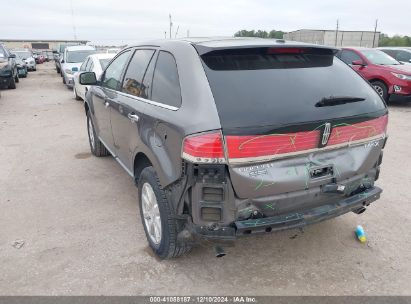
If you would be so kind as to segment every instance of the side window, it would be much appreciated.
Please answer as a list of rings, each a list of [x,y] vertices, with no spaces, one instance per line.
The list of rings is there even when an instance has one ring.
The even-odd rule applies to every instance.
[[[137,96],[141,95],[143,77],[145,73],[151,59],[155,51],[153,50],[136,50],[130,62],[125,75],[122,88],[122,91],[129,94]]]
[[[119,87],[121,83],[121,78],[122,72],[130,54],[130,51],[126,51],[118,56],[107,68],[102,79],[102,86],[115,90],[117,90]]]
[[[86,71],[86,66],[91,59],[89,58],[85,61],[84,61],[80,67],[80,71]]]
[[[157,61],[154,73],[152,89],[152,95],[151,99],[154,101],[175,107],[181,107],[181,92],[176,62],[173,56],[169,53],[164,51],[160,51]]]
[[[399,51],[396,58],[398,61],[407,62],[411,62],[411,52],[401,51]]]
[[[86,65],[85,69],[86,71],[90,71],[90,66],[92,62],[92,60],[90,57]]]
[[[93,60],[90,60],[91,63],[88,69],[88,71],[93,71],[94,65],[94,64]]]
[[[141,89],[141,93],[140,97],[147,99],[151,99],[151,90],[154,71],[154,70],[156,63],[157,54],[155,54],[150,62],[143,79]]]
[[[341,54],[341,60],[345,62],[346,64],[350,64],[351,65],[353,61],[360,60],[362,61],[361,57],[359,55],[352,51],[347,50],[343,50]]]

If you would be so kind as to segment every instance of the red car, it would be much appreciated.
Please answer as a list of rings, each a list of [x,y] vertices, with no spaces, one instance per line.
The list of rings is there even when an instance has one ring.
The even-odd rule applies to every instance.
[[[411,65],[404,65],[383,52],[379,50],[368,48],[343,48],[337,53],[337,57],[350,66],[367,80],[371,83],[380,96],[386,101],[393,100],[404,100],[411,101]]]

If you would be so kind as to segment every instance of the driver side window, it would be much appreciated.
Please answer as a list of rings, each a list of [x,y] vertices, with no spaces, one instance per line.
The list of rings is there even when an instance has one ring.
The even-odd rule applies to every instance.
[[[80,67],[80,71],[86,71],[86,66],[90,59],[89,57],[86,61],[84,61]]]
[[[104,75],[102,79],[102,86],[110,89],[117,90],[121,84],[121,76],[128,59],[130,54],[130,50],[126,51],[121,54],[115,59],[111,63],[106,69]]]

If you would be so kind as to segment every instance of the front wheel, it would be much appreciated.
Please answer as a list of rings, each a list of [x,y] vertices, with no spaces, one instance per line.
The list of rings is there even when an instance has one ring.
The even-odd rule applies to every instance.
[[[94,124],[92,120],[90,112],[88,110],[87,115],[87,125],[88,135],[90,147],[92,154],[98,157],[102,157],[107,156],[110,154],[109,152],[99,139],[96,134]]]
[[[16,82],[14,77],[11,77],[8,87],[10,89],[16,89]]]
[[[372,85],[378,94],[387,102],[388,102],[388,96],[389,98],[387,86],[382,82],[380,81],[375,81],[371,83],[373,84]]]
[[[73,93],[75,100],[81,100],[81,98],[82,97],[78,96],[75,85],[73,87]]]
[[[162,259],[167,259],[180,256],[190,250],[190,246],[185,243],[179,242],[177,238],[178,234],[183,228],[179,222],[175,218],[164,191],[161,186],[154,168],[150,166],[143,170],[139,178],[138,187],[140,214],[148,242],[151,248],[158,257]]]

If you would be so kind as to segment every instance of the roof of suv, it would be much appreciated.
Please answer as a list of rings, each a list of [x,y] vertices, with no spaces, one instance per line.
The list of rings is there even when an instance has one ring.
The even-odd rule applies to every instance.
[[[129,46],[129,47],[146,45],[165,46],[178,43],[183,44],[190,44],[196,47],[197,50],[205,50],[202,53],[216,49],[236,48],[255,47],[285,47],[289,46],[298,47],[298,46],[305,47],[310,47],[331,49],[335,48],[325,46],[292,41],[288,41],[281,39],[271,39],[248,37],[189,37],[191,38],[171,39],[167,39],[155,40]]]

